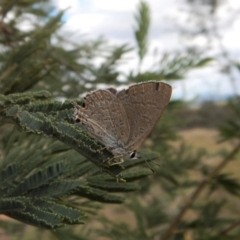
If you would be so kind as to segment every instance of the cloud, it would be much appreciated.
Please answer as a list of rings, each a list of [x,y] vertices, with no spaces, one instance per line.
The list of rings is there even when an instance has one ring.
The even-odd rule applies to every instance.
[[[66,22],[63,29],[69,32],[80,33],[85,33],[92,38],[96,38],[102,34],[106,39],[113,43],[121,44],[128,43],[132,46],[136,44],[134,38],[134,23],[135,25],[134,15],[137,9],[138,0],[124,1],[100,0],[54,0],[60,10],[71,6],[66,14]],[[158,48],[160,54],[165,52],[174,51],[174,49],[181,49],[190,43],[202,47],[208,45],[210,46],[208,54],[212,56],[219,56],[219,44],[213,36],[210,40],[200,35],[193,39],[180,37],[181,27],[190,29],[190,31],[196,31],[195,24],[189,17],[188,11],[192,10],[187,6],[185,1],[175,0],[147,0],[151,10],[151,25],[149,37],[149,41],[151,45],[149,54],[145,60],[143,68],[146,69],[150,67],[153,61],[152,56],[154,48]],[[174,83],[176,86],[176,97],[185,94],[182,85],[185,87],[187,94],[186,98],[189,99],[199,94],[223,94],[233,92],[233,89],[229,81],[227,76],[218,72],[218,66],[213,66],[197,71],[193,71],[186,77],[186,81],[181,81]],[[224,3],[220,6],[218,15],[217,24],[220,24],[219,19],[226,23],[224,29],[218,25],[219,32],[223,44],[231,56],[238,59],[240,55],[238,31],[240,26],[240,20],[236,21],[234,25],[227,24],[228,20],[230,8],[240,8],[240,1],[229,0],[228,3]],[[122,65],[118,68],[127,72],[137,66],[137,57],[136,52],[129,55],[132,59],[129,60],[127,65]]]

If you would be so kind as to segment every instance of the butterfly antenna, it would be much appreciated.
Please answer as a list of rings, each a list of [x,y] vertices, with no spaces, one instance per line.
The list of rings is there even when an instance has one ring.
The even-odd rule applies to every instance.
[[[161,167],[161,165],[157,163],[152,160],[150,160],[152,163],[159,167]]]
[[[148,161],[152,161],[154,163],[153,161],[148,158],[145,154],[141,153],[141,156],[142,154],[145,158],[145,161],[149,168],[153,173],[154,174],[156,174],[156,171],[152,169],[153,168],[149,165]],[[141,158],[141,157],[142,156],[138,157]],[[156,163],[156,165],[157,165],[157,164]]]
[[[145,158],[145,161],[147,164],[149,168],[153,173],[154,174],[156,174],[156,170],[155,172],[150,166],[147,160]]]

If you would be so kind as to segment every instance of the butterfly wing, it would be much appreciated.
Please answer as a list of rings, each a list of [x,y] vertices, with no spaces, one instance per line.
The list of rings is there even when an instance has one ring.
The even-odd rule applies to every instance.
[[[90,93],[85,97],[84,102],[84,106],[75,105],[76,110],[74,116],[75,120],[79,120],[83,124],[86,126],[88,132],[101,142],[104,145],[109,148],[115,148],[121,145],[125,145],[128,139],[129,139],[130,129],[126,113],[123,106],[119,100],[113,92],[108,90],[97,90]]]
[[[131,86],[128,90],[123,90],[117,93],[117,97],[121,102],[125,109],[130,127],[130,133],[126,148],[126,151],[130,152],[137,149],[142,142],[144,141],[158,121],[163,113],[164,110],[168,104],[170,99],[172,90],[170,85],[162,82],[153,81],[149,81]]]

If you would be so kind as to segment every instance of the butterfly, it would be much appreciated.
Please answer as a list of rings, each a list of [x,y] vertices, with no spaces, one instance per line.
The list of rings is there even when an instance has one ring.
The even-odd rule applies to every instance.
[[[137,157],[136,149],[142,144],[158,121],[163,113],[170,100],[172,90],[171,86],[165,83],[156,81],[150,81],[146,82],[135,84],[126,89],[119,91],[113,88],[96,90],[87,94],[82,105],[81,106],[74,102],[75,111],[73,115],[74,121],[83,124],[86,128],[87,132],[105,146],[108,150],[114,154],[115,159],[109,162],[108,165],[120,164],[126,156],[131,159],[136,159]]]

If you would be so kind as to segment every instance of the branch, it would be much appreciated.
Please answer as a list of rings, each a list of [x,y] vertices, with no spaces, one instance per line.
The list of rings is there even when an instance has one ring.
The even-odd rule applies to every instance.
[[[167,240],[172,235],[174,231],[177,227],[183,217],[187,211],[191,206],[197,198],[198,196],[201,192],[206,186],[210,180],[222,170],[227,164],[240,150],[240,142],[225,158],[208,176],[203,179],[195,190],[189,198],[186,204],[185,205],[170,225],[162,237],[161,240]]]
[[[240,225],[240,220],[238,221],[233,223],[226,228],[224,230],[220,231],[218,235],[221,236],[225,235],[230,231],[236,227]]]

